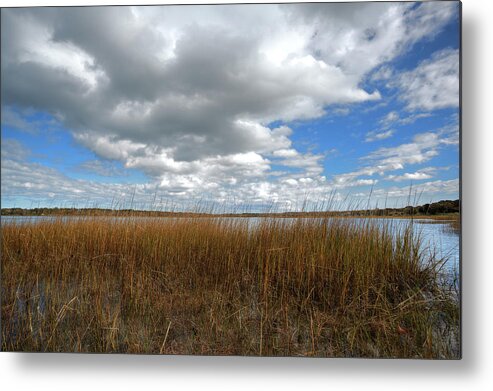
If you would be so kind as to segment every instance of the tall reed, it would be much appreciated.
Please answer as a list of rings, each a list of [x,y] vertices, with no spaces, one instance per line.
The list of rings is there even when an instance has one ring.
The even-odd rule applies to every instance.
[[[130,353],[356,357],[459,358],[459,310],[456,298],[440,285],[437,272],[440,261],[424,254],[411,224],[398,232],[396,227],[370,219],[362,220],[329,218],[297,219],[184,218],[99,218],[57,219],[29,224],[2,224],[2,350],[15,351],[121,352]]]

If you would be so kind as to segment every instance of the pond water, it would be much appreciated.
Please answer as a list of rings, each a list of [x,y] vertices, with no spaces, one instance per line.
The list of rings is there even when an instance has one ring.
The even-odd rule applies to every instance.
[[[438,258],[447,260],[444,265],[443,271],[450,276],[457,277],[459,272],[460,252],[460,232],[453,224],[454,220],[440,220],[421,218],[412,219],[414,235],[420,235],[421,241],[421,249],[426,253],[432,253]],[[18,224],[27,224],[60,219],[63,221],[68,221],[78,219],[87,219],[88,217],[66,216],[61,217],[47,216],[1,216],[1,224],[15,223]],[[376,224],[383,226],[390,226],[392,232],[398,232],[410,224],[411,219],[393,218],[373,218],[372,221]],[[127,220],[130,219],[139,221],[164,219],[162,217],[90,217],[98,219],[109,219],[115,221]],[[247,220],[251,226],[255,226],[264,218],[252,217],[226,217],[226,219]],[[368,221],[368,219],[362,218],[348,218],[348,221],[359,222],[363,223]],[[283,218],[283,221],[294,221],[294,218]]]

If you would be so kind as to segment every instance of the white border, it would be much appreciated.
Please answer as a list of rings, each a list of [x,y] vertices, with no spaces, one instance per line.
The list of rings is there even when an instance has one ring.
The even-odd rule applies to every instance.
[[[91,390],[96,389],[117,390],[192,389],[203,390],[234,389],[254,391],[259,389],[280,390],[325,390],[329,389],[377,391],[393,390],[489,390],[493,381],[493,305],[492,301],[493,271],[492,235],[489,230],[493,220],[492,211],[493,127],[492,120],[492,58],[493,22],[492,1],[463,0],[463,179],[463,359],[459,361],[367,360],[359,359],[303,359],[220,357],[200,357],[178,356],[174,357],[64,354],[22,354],[0,353],[0,387],[5,390],[25,390],[36,391],[47,389]],[[0,0],[0,6],[127,4],[165,4],[171,1],[88,1],[13,1]],[[174,3],[208,3],[200,0],[181,0]]]

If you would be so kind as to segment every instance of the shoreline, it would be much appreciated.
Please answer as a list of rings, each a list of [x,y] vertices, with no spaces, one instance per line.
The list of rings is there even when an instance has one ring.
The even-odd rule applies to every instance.
[[[142,218],[280,218],[284,219],[311,218],[343,218],[347,219],[356,218],[387,219],[424,219],[448,222],[456,221],[460,219],[460,214],[428,215],[363,215],[330,215],[322,214],[318,215],[310,214],[288,215],[266,214],[245,215],[243,214],[208,214],[172,213],[164,215],[142,214],[85,214],[26,214],[22,215],[16,214],[1,214],[0,217],[19,217],[23,218],[34,217],[51,217],[55,218],[60,217],[102,217],[125,218],[135,217]]]
[[[323,205],[319,205],[319,210],[306,211],[270,212],[217,212],[220,208],[202,208],[198,204],[194,210],[180,212],[173,210],[164,211],[153,208],[149,210],[139,210],[131,208],[120,209],[104,208],[46,208],[42,207],[25,209],[21,208],[1,208],[0,216],[113,216],[118,217],[122,216],[166,217],[258,217],[295,218],[360,217],[383,218],[424,218],[443,219],[460,216],[460,200],[443,200],[438,202],[416,206],[408,206],[400,208],[384,208],[344,210],[324,210]]]

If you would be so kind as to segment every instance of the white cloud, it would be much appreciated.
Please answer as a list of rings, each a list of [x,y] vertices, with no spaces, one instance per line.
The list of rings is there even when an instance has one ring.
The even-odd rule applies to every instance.
[[[273,154],[276,157],[288,158],[292,157],[296,157],[298,156],[298,152],[294,149],[281,149],[274,151]]]
[[[401,170],[410,165],[416,165],[424,163],[439,155],[440,148],[446,147],[452,145],[456,145],[458,140],[458,124],[454,123],[434,132],[428,132],[416,134],[413,138],[411,142],[392,147],[380,148],[362,158],[361,160],[369,163],[356,171],[335,175],[331,181],[339,188],[352,186],[363,177],[364,179],[376,175],[382,176],[391,171]],[[409,179],[413,176],[417,179],[427,179],[423,177],[432,174],[433,170],[427,169],[423,169],[418,172],[406,174],[401,178],[401,176],[388,176],[387,179],[394,180]]]
[[[120,140],[113,136],[101,136],[89,133],[83,133],[81,134],[76,134],[76,139],[85,146],[91,149],[97,154],[105,159],[120,160],[126,161],[130,156],[145,150],[146,145],[142,143],[135,143],[129,140]]]
[[[384,65],[380,67],[377,70],[371,74],[370,80],[375,82],[382,81],[386,81],[390,80],[393,76],[394,72],[393,68],[388,65]]]
[[[364,89],[364,80],[374,69],[380,69],[381,78],[388,78],[392,70],[382,67],[417,41],[433,37],[454,16],[455,3],[434,3],[418,4],[395,3],[250,5],[239,6],[54,8],[9,9],[2,11],[2,118],[5,124],[32,131],[34,126],[19,115],[29,109],[50,114],[73,133],[75,140],[103,159],[117,161],[125,167],[139,169],[149,177],[149,183],[138,188],[142,197],[146,195],[147,187],[188,199],[199,198],[211,191],[215,198],[266,201],[269,197],[291,206],[308,194],[321,197],[336,186],[322,175],[325,153],[300,152],[292,142],[293,130],[285,125],[273,126],[272,122],[300,121],[324,116],[332,104],[335,115],[347,115],[354,103],[380,100],[379,90]],[[74,181],[40,166],[24,164],[14,176],[14,162],[6,163],[6,191],[21,194],[21,177],[32,189],[73,197],[92,195],[102,190],[95,183]],[[407,152],[431,158],[434,146],[396,151],[394,155],[388,150],[372,157],[382,167],[369,167],[357,173],[342,174],[336,188],[376,184],[376,179],[367,177],[409,163],[401,160]],[[420,65],[423,70],[449,62],[444,54]],[[392,131],[387,128],[367,135],[367,139],[381,140],[392,136]],[[86,163],[85,167],[101,174],[110,172],[99,163]],[[456,137],[451,133],[436,144],[455,143]],[[426,145],[432,143],[417,140],[413,144]],[[126,191],[115,185],[114,191]],[[444,104],[439,98],[433,104]]]
[[[392,126],[407,125],[411,124],[420,119],[429,117],[433,114],[429,113],[414,113],[403,117],[396,111],[391,111],[381,118],[379,122],[381,128],[378,130],[367,132],[365,138],[365,142],[370,142],[382,140],[389,138],[393,136],[396,130],[388,129]]]
[[[383,129],[387,129],[392,126],[401,125],[408,125],[413,123],[420,119],[425,118],[432,116],[432,114],[427,112],[421,113],[414,113],[404,116],[395,111],[391,111],[380,120],[379,122]]]
[[[430,113],[416,113],[409,115],[406,117],[402,118],[399,120],[399,124],[406,125],[412,124],[413,123],[422,118],[427,118],[432,116],[432,114]]]
[[[401,175],[390,175],[385,178],[389,180],[397,182],[406,181],[411,181],[428,179],[432,178],[432,175],[426,172],[420,171],[416,171],[418,172],[410,173],[405,173]]]
[[[378,132],[372,131],[367,133],[366,136],[365,140],[366,142],[370,142],[379,140],[383,140],[389,138],[394,134],[394,130],[386,130],[388,131]]]
[[[389,169],[395,169],[402,168],[407,164],[416,164],[425,162],[438,154],[437,149],[441,142],[439,134],[434,132],[428,132],[415,135],[411,143],[402,144],[396,147],[381,148],[369,155],[366,159],[371,160],[378,161],[378,171],[383,172]]]
[[[323,171],[322,162],[325,156],[322,154],[305,153],[301,153],[293,149],[282,149],[273,152],[273,157],[282,158],[279,160],[275,160],[274,163],[284,166],[303,169],[307,173],[311,175],[320,175]]]
[[[421,197],[437,194],[438,193],[454,197],[458,197],[459,187],[459,179],[453,179],[451,180],[437,180],[413,185],[411,189],[413,194],[421,195]],[[379,189],[374,192],[375,197],[380,197],[385,196],[397,198],[401,198],[408,197],[410,192],[409,186],[405,186],[403,187],[393,187],[386,189]]]
[[[380,99],[380,92],[363,90],[359,85],[365,73],[402,52],[403,48],[428,34],[433,35],[451,18],[453,7],[448,4],[413,7],[403,4],[329,4],[173,7],[125,7],[30,9],[9,9],[2,13],[2,70],[5,82],[2,87],[6,104],[36,108],[59,116],[81,142],[101,156],[132,164],[128,159],[144,151],[152,151],[151,155],[162,161],[162,155],[150,147],[165,150],[168,158],[177,161],[192,161],[218,155],[250,152],[265,153],[276,149],[291,148],[289,136],[268,128],[270,122],[278,120],[288,121],[321,117],[330,104],[345,104]],[[409,27],[418,25],[422,35]]]
[[[407,110],[428,110],[428,111],[450,107],[458,107],[459,103],[459,50],[447,49],[435,53],[431,58],[420,63],[414,70],[402,73],[397,80],[396,85],[400,89],[401,99],[407,103]]]
[[[399,120],[400,116],[399,115],[396,111],[392,111],[390,112],[380,120],[380,124],[384,127],[387,127],[395,123]]]
[[[346,4],[342,3],[325,6],[323,4],[301,5],[297,8],[289,7],[293,20],[301,20],[312,25],[315,37],[311,43],[311,48],[326,62],[332,64],[340,64],[341,69],[350,74],[361,76],[394,58],[419,40],[433,38],[457,12],[458,4],[451,2],[427,2],[417,5],[413,3],[370,3]]]

